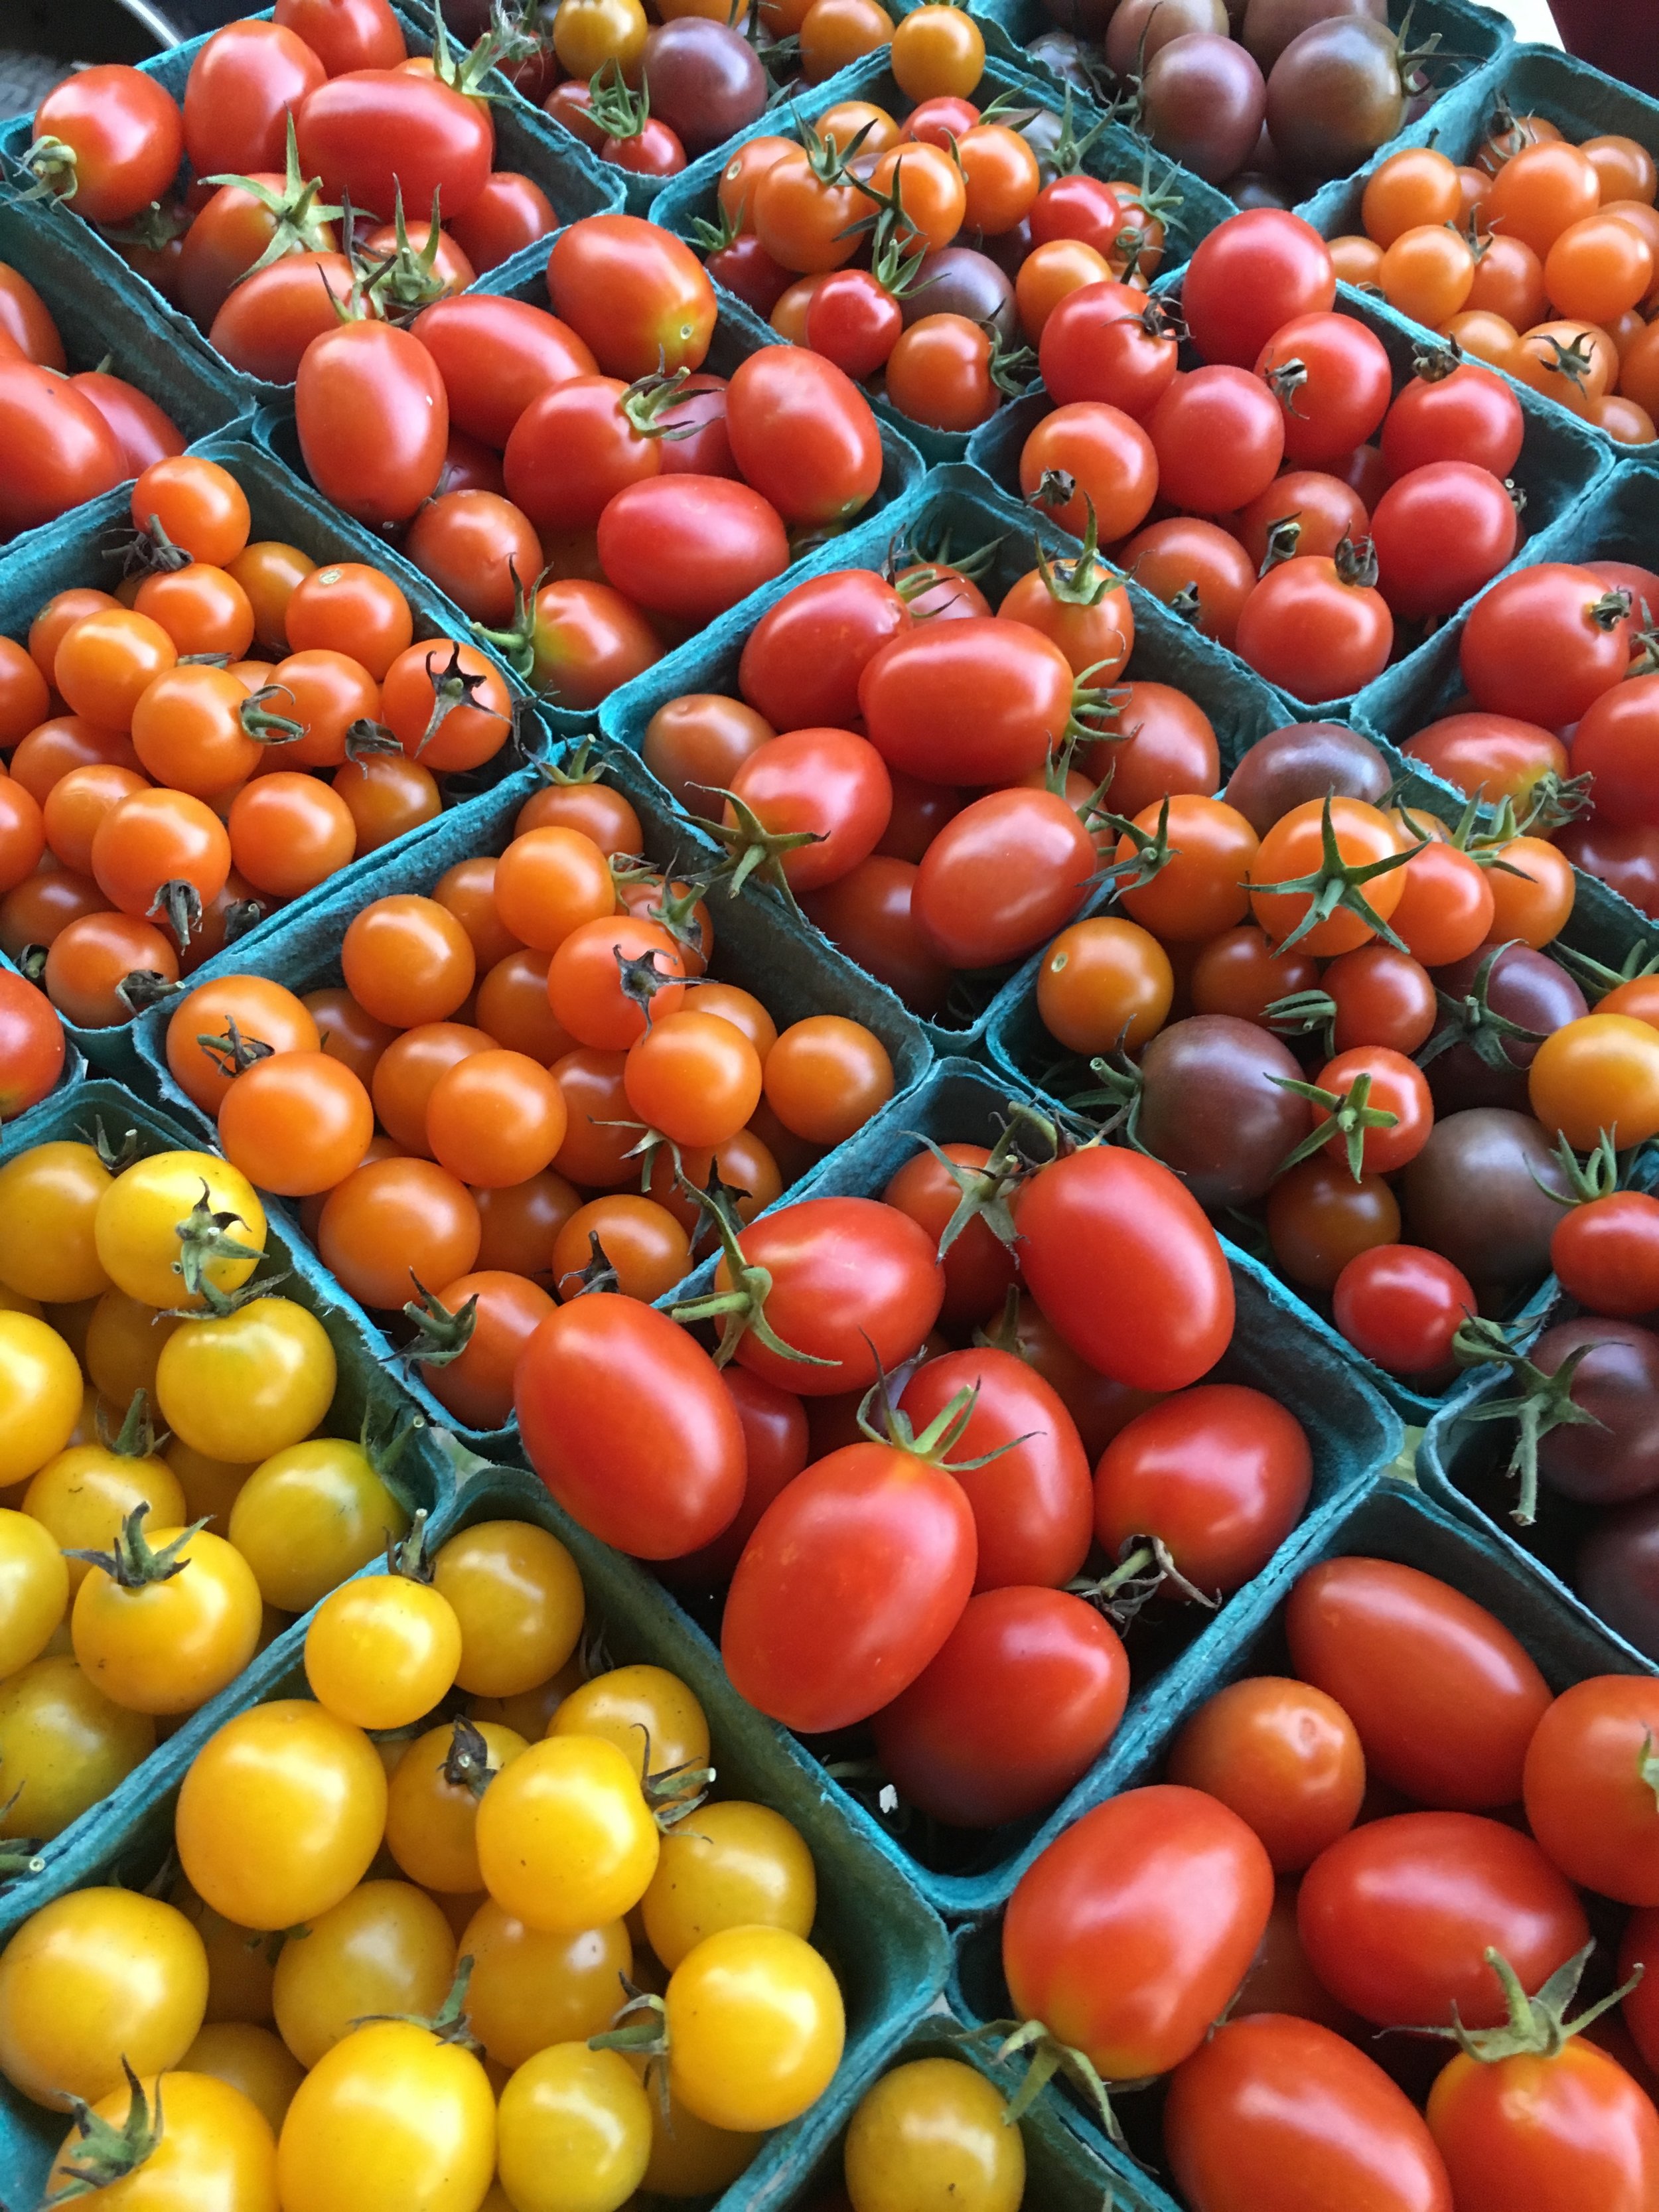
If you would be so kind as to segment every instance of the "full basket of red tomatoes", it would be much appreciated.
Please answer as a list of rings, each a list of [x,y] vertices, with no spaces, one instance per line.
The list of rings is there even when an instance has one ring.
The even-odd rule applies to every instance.
[[[1645,1967],[1654,1937],[1656,1822],[1640,1759],[1659,1696],[1652,1673],[1592,1623],[1557,1607],[1531,1571],[1404,1488],[1388,1485],[1340,1517],[1276,1571],[1218,1670],[1183,1680],[1129,1790],[1083,1816],[1028,1870],[1004,1913],[963,1941],[953,1996],[1016,2064],[1059,2071],[1065,2115],[1108,2160],[1132,2154],[1196,2212],[1266,2212],[1294,2172],[1336,2203],[1381,2177],[1386,2205],[1499,2207],[1555,2185],[1566,2203],[1588,2185],[1609,2203],[1652,2185],[1659,2136],[1648,2094],[1655,2031]],[[1558,2116],[1577,2114],[1566,2158]]]
[[[300,0],[181,46],[138,68],[111,64],[77,76],[0,133],[0,157],[43,198],[55,233],[111,293],[143,307],[154,336],[244,407],[283,398],[307,340],[333,326],[336,307],[404,321],[427,301],[461,289],[559,225],[619,204],[605,169],[544,124],[490,67],[494,41],[467,52],[446,40],[434,62],[430,33],[383,1],[342,12]]]

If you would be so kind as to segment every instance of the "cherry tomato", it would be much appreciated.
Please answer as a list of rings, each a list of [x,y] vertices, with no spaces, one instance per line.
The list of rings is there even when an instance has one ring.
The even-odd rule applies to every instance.
[[[1310,1685],[1263,1675],[1234,1683],[1209,1699],[1183,1727],[1171,1750],[1168,1771],[1171,1782],[1206,1791],[1231,1807],[1261,1838],[1278,1873],[1298,1873],[1354,1824],[1366,1790],[1364,1760],[1354,1725],[1335,1700]]]
[[[448,410],[444,385],[432,356],[411,333],[377,320],[343,323],[313,341],[301,360],[295,386],[296,423],[304,463],[319,490],[358,520],[379,525],[408,520],[438,487],[448,432]]]
[[[1407,1377],[1445,1370],[1451,1358],[1452,1340],[1461,1326],[1479,1311],[1475,1292],[1462,1273],[1438,1254],[1415,1246],[1389,1244],[1358,1253],[1345,1265],[1332,1290],[1334,1314],[1340,1332],[1364,1356],[1393,1374]]]

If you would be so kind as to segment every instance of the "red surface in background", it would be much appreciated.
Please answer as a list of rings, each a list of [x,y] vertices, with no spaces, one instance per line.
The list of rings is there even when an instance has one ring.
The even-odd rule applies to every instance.
[[[1610,75],[1651,94],[1659,95],[1659,0],[1550,0],[1551,9],[1565,46],[1571,52]]]

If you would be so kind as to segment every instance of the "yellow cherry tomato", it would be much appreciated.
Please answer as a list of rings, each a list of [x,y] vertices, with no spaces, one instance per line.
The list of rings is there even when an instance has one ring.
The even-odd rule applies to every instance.
[[[524,1738],[497,1724],[456,1723],[430,1730],[409,1747],[391,1778],[386,1826],[386,1846],[402,1871],[424,1888],[471,1897],[484,1887],[475,1841],[478,1806],[501,1771],[526,1751]]]
[[[850,2123],[843,2151],[844,2179],[854,2212],[1019,2212],[1024,2196],[1025,2163],[1021,2130],[1006,2123],[1005,2096],[976,2069],[956,2059],[923,2058],[893,2069],[866,2093]]]
[[[590,78],[612,59],[625,76],[634,71],[642,55],[648,27],[641,0],[563,0],[555,20],[555,50],[560,64],[568,75]]]
[[[782,1928],[803,1938],[810,1934],[817,1908],[816,1874],[811,1853],[795,1828],[769,1808],[739,1801],[709,1802],[665,1835],[657,1872],[641,1905],[645,1928],[654,1954],[671,1972],[704,1939],[726,1929],[750,1924]]]
[[[227,1534],[251,1565],[266,1602],[292,1613],[304,1611],[407,1533],[410,1521],[360,1444],[340,1438],[319,1438],[291,1445],[265,1459],[241,1487],[231,1512]]]
[[[470,2052],[418,2025],[383,2021],[361,2027],[333,2046],[305,2077],[290,2106],[278,2147],[278,2185],[283,2212],[476,2212],[490,2185],[495,2166],[495,2104],[483,2066]]]
[[[893,32],[890,64],[891,74],[912,103],[946,95],[971,99],[983,72],[985,49],[982,33],[963,6],[932,3],[915,9],[898,21]]]
[[[209,1965],[209,1997],[204,2018],[207,2024],[269,2024],[273,2019],[272,1990],[274,1964],[281,1938],[243,1928],[215,1911],[181,1879],[174,1885],[169,1899],[196,1928],[203,1941]]]
[[[131,1523],[108,1555],[115,1572],[93,1565],[76,1596],[71,1622],[75,1653],[89,1680],[116,1703],[144,1713],[172,1714],[192,1711],[229,1684],[253,1656],[262,1626],[261,1595],[252,1570],[234,1546],[209,1531],[165,1526],[141,1532]]]
[[[0,1167],[0,1276],[12,1291],[49,1304],[95,1298],[109,1286],[109,1279],[98,1257],[94,1227],[98,1205],[113,1181],[93,1146],[72,1141],[54,1141],[30,1148]]]
[[[613,2051],[589,2051],[585,2042],[566,2042],[542,2050],[516,2070],[501,2093],[498,2115],[499,2177],[517,2212],[614,2212],[632,2197],[648,2167],[652,2136],[651,2110],[645,2089],[626,2060]]]
[[[19,1311],[0,1311],[0,1486],[9,1486],[33,1475],[64,1449],[81,1413],[83,1395],[82,1376],[73,1352],[48,1322]]]
[[[558,1707],[547,1730],[550,1735],[574,1735],[603,1738],[623,1752],[641,1780],[684,1767],[706,1768],[710,1751],[709,1729],[699,1702],[685,1684],[666,1669],[637,1663],[596,1676],[571,1692]]]
[[[0,1279],[0,1310],[26,1313],[37,1319],[43,1318],[43,1309],[40,1301],[24,1296],[10,1289],[3,1281]]]
[[[92,1382],[103,1396],[120,1406],[129,1405],[136,1391],[142,1389],[154,1400],[156,1368],[163,1346],[179,1324],[177,1318],[131,1298],[126,1292],[112,1286],[95,1302],[88,1320],[82,1358]]]
[[[334,1350],[322,1325],[307,1310],[283,1297],[260,1297],[226,1316],[187,1322],[168,1340],[158,1361],[156,1389],[161,1414],[169,1429],[201,1453],[214,1459],[258,1463],[306,1438],[323,1419],[332,1401],[337,1375]]]
[[[808,2108],[826,2089],[840,2061],[846,2031],[841,1989],[825,1960],[800,1937],[783,1929],[752,1927],[727,1929],[701,1943],[671,1976],[665,1998],[671,2083],[687,2106],[716,2127],[753,2132],[781,2125]]]
[[[401,1575],[362,1576],[337,1589],[319,1607],[307,1632],[303,1659],[308,1682],[319,1702],[339,1717],[368,1730],[407,1727],[434,1708],[453,1684],[463,1647],[460,1625],[449,1601],[435,1588]]]
[[[200,1305],[200,1284],[229,1293],[246,1282],[264,1248],[267,1228],[264,1212],[252,1185],[231,1164],[210,1152],[174,1151],[139,1160],[117,1176],[100,1200],[94,1226],[98,1259],[112,1284],[153,1309]]]
[[[766,2137],[761,2133],[733,2131],[713,2126],[684,2106],[668,2083],[665,2101],[656,2082],[648,2082],[653,2122],[652,2154],[641,2187],[645,2194],[676,2199],[714,2196],[730,2185],[755,2160]],[[645,2061],[635,2060],[635,2067],[643,2073]]]
[[[177,1527],[185,1522],[185,1500],[178,1479],[161,1459],[141,1450],[131,1451],[96,1442],[70,1446],[41,1468],[28,1484],[22,1510],[46,1527],[63,1550],[109,1551],[126,1521],[141,1504],[148,1507],[151,1522]],[[77,1592],[90,1571],[88,1562],[71,1558],[66,1561],[70,1595]],[[117,1445],[148,1440],[133,1429],[117,1440]]]
[[[510,1728],[531,1741],[548,1733],[551,1719],[564,1698],[580,1685],[583,1676],[579,1653],[574,1655],[556,1674],[529,1690],[501,1699],[474,1695],[469,1700],[470,1712],[477,1721],[490,1720]]]
[[[1591,1151],[1605,1132],[1620,1148],[1640,1144],[1659,1132],[1659,1031],[1628,1014],[1595,1012],[1570,1022],[1547,1036],[1538,1049],[1528,1074],[1529,1103],[1548,1136],[1564,1134],[1575,1150]]]
[[[387,1787],[384,1771],[367,1736],[307,1700],[284,1698],[254,1707],[225,1723],[198,1753],[183,1782],[175,1817],[175,1840],[184,1873],[199,1896],[227,1918],[252,1929],[276,1930],[308,1923],[339,1902],[361,1881],[380,1844],[385,1825]]]
[[[528,1924],[556,1932],[574,1932],[622,1917],[641,1899],[656,1869],[660,1838],[631,1763],[614,1745],[596,1737],[550,1736],[527,1748],[490,1784],[479,1804],[475,1837],[484,1887],[500,1905]]]
[[[205,2071],[178,2070],[142,2082],[143,2111],[134,2114],[135,2095],[125,2082],[94,2103],[95,2116],[116,2130],[136,2125],[140,2130],[136,2148],[149,2143],[141,2160],[127,2176],[91,2193],[84,2201],[111,2212],[210,2212],[210,2207],[240,2212],[277,2212],[275,2134],[269,2118],[240,2088]],[[66,2136],[48,2179],[51,2189],[62,2188],[83,2169],[84,2140],[78,2126]]]
[[[456,1680],[464,1691],[493,1698],[507,1698],[529,1691],[558,1673],[572,1655],[581,1632],[585,1603],[580,1574],[567,1548],[553,1534],[527,1522],[498,1521],[477,1523],[450,1538],[433,1559],[433,1585],[449,1601],[460,1623],[464,1651]]]
[[[224,1534],[234,1500],[253,1468],[252,1463],[222,1462],[203,1455],[175,1435],[165,1447],[161,1456],[179,1481],[185,1500],[184,1519],[191,1522],[205,1518],[213,1522],[216,1533]]]
[[[460,1954],[474,1960],[465,2004],[471,2027],[491,2061],[513,2069],[520,2066],[537,2051],[556,2043],[582,2041],[606,2028],[626,1999],[623,1979],[633,1975],[634,1949],[624,1922],[619,1919],[570,1935],[532,1929],[487,1898],[468,1921],[460,1937]]]
[[[49,1904],[24,1922],[0,1955],[0,2072],[25,2095],[53,2111],[68,2111],[73,2096],[94,2102],[123,2082],[123,2058],[144,2077],[178,2063],[201,2027],[208,1986],[207,1960],[198,1934],[174,1907],[131,1891],[98,1887],[72,1893]]]
[[[228,2021],[204,2024],[181,2062],[181,2071],[210,2075],[240,2091],[264,2115],[274,2136],[279,2132],[289,2102],[303,2075],[303,2069],[279,2038],[269,2029],[249,2023]],[[171,2094],[171,2075],[167,2094]]]
[[[110,1794],[155,1748],[156,1730],[150,1717],[116,1705],[90,1683],[73,1656],[49,1654],[38,1658],[0,1685],[0,1802],[15,1798],[0,1817],[0,1838],[49,1840]]]
[[[368,2016],[386,2014],[433,2015],[440,2009],[455,1974],[456,1944],[449,1923],[434,1899],[405,1881],[372,1881],[361,1883],[339,1903],[287,1939],[277,1960],[272,1990],[276,2027],[289,2050],[307,2069]]]
[[[20,1511],[0,1508],[0,1680],[12,1674],[41,1652],[65,1615],[69,1597],[69,1571],[57,1541],[38,1519]]]

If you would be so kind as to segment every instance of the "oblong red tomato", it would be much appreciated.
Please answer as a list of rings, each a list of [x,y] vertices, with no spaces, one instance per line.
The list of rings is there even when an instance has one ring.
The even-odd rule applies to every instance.
[[[20,357],[0,360],[0,452],[6,459],[0,474],[0,536],[9,536],[38,526],[121,483],[128,473],[117,436],[97,408],[65,378]]]
[[[1217,1234],[1192,1196],[1169,1170],[1146,1157],[1115,1146],[1082,1149],[1042,1169],[1019,1193],[1016,1214],[1021,1273],[1036,1303],[1066,1342],[1097,1371],[1137,1389],[1165,1392],[1184,1389],[1206,1373],[1225,1350],[1233,1334],[1235,1300],[1231,1274]]]
[[[578,220],[557,236],[549,255],[545,281],[554,312],[590,346],[602,371],[630,381],[658,371],[665,374],[701,368],[714,332],[717,312],[714,289],[700,261],[678,238],[640,217],[609,213]]]
[[[442,219],[461,214],[483,189],[493,164],[495,134],[486,102],[470,99],[434,77],[400,70],[356,70],[331,78],[307,96],[294,118],[303,176],[321,176],[326,198],[337,202],[349,193],[354,209],[391,221],[399,194],[410,220],[428,216],[436,194]]]
[[[883,460],[878,425],[863,391],[834,363],[805,347],[766,344],[742,362],[730,380],[726,394],[726,427],[732,455],[744,477],[792,523],[818,524],[845,522],[866,506],[879,487]]]
[[[289,254],[234,286],[210,322],[209,344],[234,368],[271,383],[294,383],[300,362],[311,343],[340,326],[336,304],[345,305],[355,282],[351,264],[343,254],[330,252]]]
[[[790,559],[787,532],[777,512],[758,491],[730,478],[675,474],[628,484],[610,500],[599,520],[599,556],[608,580],[628,598],[654,611],[698,623],[710,620],[785,570]]]
[[[441,377],[431,356],[408,331],[368,320],[346,323],[313,342],[300,362],[295,387],[296,426],[305,465],[319,490],[358,520],[379,525],[406,520],[434,492],[441,475],[448,434],[447,402]]]
[[[732,1521],[744,1501],[746,1454],[742,1427],[717,1367],[696,1340],[654,1308],[620,1295],[595,1291],[560,1307],[538,1327],[520,1357],[515,1376],[514,1403],[529,1462],[558,1503],[594,1535],[638,1558],[670,1559],[712,1542]]]
[[[1553,1861],[1576,1882],[1624,1904],[1659,1907],[1659,1808],[1645,1763],[1659,1735],[1659,1682],[1649,1676],[1609,1674],[1585,1679],[1565,1690],[1545,1711],[1527,1752],[1522,1789],[1529,1826]]]
[[[872,1730],[882,1769],[906,1802],[948,1825],[984,1829],[1039,1813],[1059,1802],[1098,1759],[1122,1717],[1129,1686],[1128,1662],[1116,1632],[1093,1607],[1059,1589],[1010,1586],[974,1596],[939,1653],[908,1689],[873,1718]]]
[[[1659,2117],[1649,2096],[1619,2061],[1585,2035],[1548,2054],[1524,2051],[1493,2063],[1459,2052],[1436,2079],[1428,2103],[1428,2123],[1451,2176],[1457,2212],[1510,2212],[1511,2208],[1629,2208],[1631,2212],[1659,2202]]]
[[[1220,2027],[1175,2073],[1164,2112],[1164,2141],[1182,2193],[1195,2212],[1306,2212],[1340,2205],[1345,2212],[1455,2212],[1449,2179],[1429,2130],[1404,2093],[1376,2063],[1344,2037],[1311,2021],[1268,2012],[1237,2020]]]
[[[809,579],[793,587],[766,611],[748,637],[739,661],[738,684],[743,697],[779,732],[811,726],[847,727],[860,714],[859,684],[865,665],[882,647],[911,626],[910,609],[892,585],[872,570],[848,569]]]
[[[531,401],[550,386],[597,373],[597,364],[589,345],[562,321],[526,301],[479,294],[441,299],[422,311],[410,328],[436,362],[446,389],[452,424],[498,450],[504,449],[515,422]]]
[[[978,1468],[958,1465],[954,1471],[975,1514],[979,1547],[975,1592],[1015,1585],[1059,1587],[1079,1572],[1093,1528],[1090,1463],[1075,1423],[1058,1394],[1026,1361],[991,1346],[949,1352],[921,1363],[905,1386],[899,1405],[919,1434],[966,1388],[977,1390],[972,1410],[951,1455],[957,1462],[997,1455]]]
[[[787,1726],[811,1735],[846,1727],[868,1717],[909,1686],[933,1659],[960,1618],[971,1591],[977,1552],[974,1522],[965,1496],[948,1472],[926,1458],[888,1444],[864,1441],[833,1452],[789,1481],[761,1517],[733,1575],[722,1620],[720,1650],[733,1686],[752,1705]]]
[[[1455,2016],[1470,2029],[1497,2027],[1507,2017],[1504,1988],[1485,1954],[1494,1948],[1509,1962],[1529,1996],[1589,1941],[1589,1926],[1577,1893],[1529,1837],[1488,1817],[1457,1812],[1418,1812],[1394,1815],[1353,1828],[1318,1856],[1304,1877],[1297,1899],[1298,1931],[1316,1976],[1339,2002],[1379,2027],[1449,2027]]]
[[[913,626],[884,647],[866,664],[859,683],[859,702],[868,737],[891,766],[934,782],[957,785],[1003,784],[1042,768],[1063,740],[1072,713],[1074,678],[1069,664],[1056,646],[1027,626],[988,616]]]
[[[1023,1875],[1008,1905],[1002,1931],[1002,1964],[1015,2010],[1022,2020],[1041,2021],[1058,2043],[1083,2051],[1104,2081],[1135,2081],[1168,2072],[1197,2049],[1243,1978],[1267,1924],[1274,1895],[1272,1864],[1261,1843],[1237,1815],[1206,1793],[1166,1784],[1130,1790],[1092,1809],[1049,1845]]]
[[[1053,791],[1018,787],[988,793],[957,813],[936,835],[921,859],[912,908],[931,949],[951,967],[965,969],[990,968],[1016,960],[1045,943],[1083,906],[1094,878],[1097,856],[1091,835],[1066,797]]]
[[[1285,1627],[1294,1669],[1300,1677],[1333,1697],[1352,1718],[1365,1754],[1369,1773],[1424,1806],[1473,1812],[1492,1809],[1519,1801],[1528,1746],[1552,1698],[1548,1685],[1522,1646],[1493,1615],[1453,1587],[1415,1568],[1386,1559],[1352,1556],[1322,1563],[1299,1577],[1285,1608]]]

